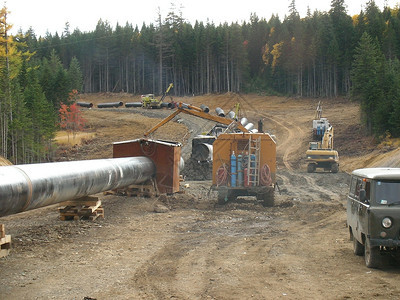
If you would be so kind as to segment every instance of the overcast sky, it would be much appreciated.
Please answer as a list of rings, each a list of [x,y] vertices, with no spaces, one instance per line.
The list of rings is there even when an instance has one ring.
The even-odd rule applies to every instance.
[[[24,32],[32,27],[37,36],[44,36],[47,31],[53,34],[57,31],[60,35],[64,30],[67,21],[70,25],[70,32],[78,28],[82,31],[93,31],[99,19],[108,21],[114,29],[117,22],[123,26],[128,22],[141,28],[144,21],[146,24],[155,23],[157,16],[158,7],[160,7],[163,19],[170,9],[172,1],[178,6],[182,6],[183,17],[193,25],[196,20],[205,22],[213,22],[217,25],[226,22],[236,22],[249,21],[251,13],[255,12],[257,16],[269,19],[272,14],[278,14],[282,21],[287,12],[291,0],[244,0],[240,1],[214,0],[169,0],[165,1],[155,0],[143,0],[139,1],[119,0],[104,1],[99,0],[9,0],[5,3],[11,13],[7,19],[13,26],[12,33],[16,33],[20,28]],[[329,11],[331,0],[296,0],[296,6],[301,18],[305,16],[308,6],[312,11]],[[345,0],[350,15],[358,14],[368,0]],[[374,0],[382,11],[385,2],[392,8],[399,4],[399,0]]]

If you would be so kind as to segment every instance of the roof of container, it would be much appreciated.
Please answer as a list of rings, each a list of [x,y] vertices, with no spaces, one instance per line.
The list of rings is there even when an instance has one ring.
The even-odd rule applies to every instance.
[[[353,171],[352,174],[358,176],[370,179],[393,180],[400,180],[400,168],[364,168],[362,169],[358,169]]]

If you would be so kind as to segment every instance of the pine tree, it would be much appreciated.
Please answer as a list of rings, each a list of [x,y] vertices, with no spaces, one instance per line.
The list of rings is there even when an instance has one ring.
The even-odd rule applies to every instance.
[[[69,68],[67,72],[67,79],[69,82],[69,91],[75,90],[80,91],[82,91],[82,81],[83,83],[82,74],[80,68],[79,62],[75,56],[71,60]]]
[[[371,38],[369,34],[365,32],[362,36],[355,53],[353,65],[351,72],[352,87],[351,91],[352,99],[361,102],[361,107],[364,114],[363,118],[366,124],[368,132],[370,133],[376,132],[376,123],[377,121],[374,113],[379,106],[379,102],[384,96],[383,84],[382,80],[384,76],[383,70],[384,66],[384,58],[376,42]]]
[[[28,74],[29,83],[25,88],[24,95],[32,125],[31,130],[32,136],[30,148],[34,155],[30,158],[32,162],[49,160],[49,154],[51,151],[52,146],[51,142],[55,135],[56,116],[54,112],[53,104],[47,100],[39,82],[39,80],[35,70],[32,68]]]

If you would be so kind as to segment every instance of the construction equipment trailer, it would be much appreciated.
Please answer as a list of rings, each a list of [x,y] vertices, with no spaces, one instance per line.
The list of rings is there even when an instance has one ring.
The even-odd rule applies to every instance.
[[[181,112],[187,114],[210,120],[226,126],[225,130],[216,136],[203,136],[192,141],[197,143],[192,145],[192,157],[201,158],[209,158],[212,163],[212,184],[211,188],[218,193],[218,204],[224,204],[235,199],[239,196],[256,196],[257,199],[262,201],[264,206],[274,206],[274,193],[276,181],[276,143],[269,133],[251,133],[241,122],[223,117],[211,115],[198,107],[186,104],[179,103],[176,111],[149,130],[143,136],[147,136],[172,119]]]
[[[213,166],[212,189],[218,192],[218,204],[224,204],[229,201],[235,200],[239,196],[256,196],[257,200],[261,200],[264,206],[274,206],[274,193],[276,181],[276,143],[272,137],[267,133],[226,133],[218,136],[213,145]]]

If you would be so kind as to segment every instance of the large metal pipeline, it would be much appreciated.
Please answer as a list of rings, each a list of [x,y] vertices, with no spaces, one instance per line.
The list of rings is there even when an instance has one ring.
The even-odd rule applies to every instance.
[[[137,184],[142,183],[153,177],[156,169],[154,164],[151,159],[142,156],[140,157],[132,157],[64,162],[37,164],[31,164],[0,167],[0,217],[54,204],[69,200],[75,199],[105,191],[128,186],[132,184]]]
[[[141,107],[143,106],[142,102],[127,102],[129,103],[125,103],[125,107],[129,108],[130,107]]]
[[[100,103],[96,106],[99,108],[110,108],[114,107],[117,108],[121,106],[123,106],[123,102],[113,102],[109,103]]]
[[[195,160],[200,161],[212,161],[213,155],[213,147],[211,144],[205,143],[199,143],[201,144],[197,144],[192,150],[192,156]]]
[[[93,106],[93,103],[83,102],[76,102],[77,105],[81,107],[90,108],[94,107]]]

